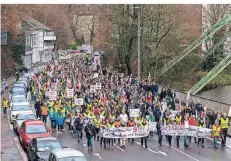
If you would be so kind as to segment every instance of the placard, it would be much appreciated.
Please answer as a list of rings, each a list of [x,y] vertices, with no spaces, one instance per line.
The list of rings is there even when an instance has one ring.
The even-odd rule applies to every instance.
[[[83,105],[84,103],[83,98],[79,98],[75,99],[75,105]]]
[[[52,72],[47,72],[47,75],[50,77],[52,77]]]
[[[150,131],[154,131],[155,133],[156,129],[156,126],[157,122],[149,122],[150,130]]]
[[[93,79],[94,78],[98,78],[99,76],[99,74],[98,73],[94,73]]]
[[[140,115],[140,110],[138,109],[130,109],[129,113],[130,117],[139,117]]]
[[[100,128],[100,133],[103,138],[134,138],[147,137],[149,134],[149,128],[148,126],[140,127],[125,127],[113,128],[109,128],[105,126],[101,125]]]
[[[56,100],[57,98],[57,91],[55,90],[50,90],[49,93],[49,100]]]
[[[67,94],[67,98],[72,98],[74,95],[74,89],[68,89],[66,90]]]
[[[230,106],[228,114],[228,117],[231,117],[231,106]]]
[[[101,83],[96,83],[95,88],[98,90],[102,89],[101,88]]]
[[[90,92],[94,93],[95,91],[96,93],[96,89],[95,85],[91,85],[90,88]]]

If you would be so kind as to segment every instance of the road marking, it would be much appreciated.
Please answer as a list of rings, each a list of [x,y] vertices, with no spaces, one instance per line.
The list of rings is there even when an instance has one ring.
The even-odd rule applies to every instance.
[[[24,161],[27,161],[27,157],[24,151],[21,146],[17,137],[14,137],[15,144],[17,147]]]
[[[157,150],[159,151],[155,151],[149,148],[146,149],[154,153],[159,154],[166,156],[168,155],[164,152]],[[137,142],[136,141],[137,144],[141,145],[141,143]],[[144,145],[143,147],[145,147]]]
[[[175,150],[184,155],[196,161],[200,161],[199,160],[181,151],[171,146],[168,147],[170,147]],[[163,142],[162,143],[164,144],[168,146],[169,145],[167,143]],[[155,137],[154,139],[158,141],[157,137],[156,139]]]
[[[85,147],[87,147],[87,145],[85,144],[82,145]]]
[[[118,146],[117,145],[113,145],[119,149],[124,152],[124,150]]]
[[[99,153],[94,153],[96,154],[92,154],[98,157],[99,159],[103,160]]]
[[[212,141],[213,141],[213,139],[208,137],[205,137],[208,139]],[[231,146],[227,145],[225,146],[231,149]],[[219,141],[216,143],[221,144],[221,142]]]

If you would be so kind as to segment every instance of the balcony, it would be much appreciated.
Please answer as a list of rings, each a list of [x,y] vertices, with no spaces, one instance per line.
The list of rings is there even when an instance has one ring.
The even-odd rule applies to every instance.
[[[44,41],[55,41],[56,40],[56,36],[44,36]]]
[[[44,32],[44,41],[52,41],[56,40],[56,35],[55,37],[54,32]]]

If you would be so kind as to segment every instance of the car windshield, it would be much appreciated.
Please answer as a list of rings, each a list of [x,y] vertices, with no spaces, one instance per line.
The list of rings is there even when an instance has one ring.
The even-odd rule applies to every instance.
[[[15,83],[13,87],[22,87],[26,86],[22,83],[16,83],[16,85]]]
[[[26,126],[26,133],[29,134],[36,134],[43,133],[47,133],[47,129],[46,129],[45,125],[30,125]]]
[[[20,88],[16,87],[18,88],[13,88],[12,91],[14,93],[22,92],[26,92],[24,88]]]
[[[62,148],[59,142],[55,140],[47,140],[45,141],[38,141],[37,144],[37,151],[39,152],[50,151],[56,149],[60,149]]]
[[[69,156],[71,157],[59,158],[58,161],[87,161],[87,159],[83,156]]]
[[[17,120],[35,120],[36,118],[34,114],[26,114],[28,115],[24,114],[19,115],[17,116]]]
[[[31,110],[29,105],[16,105],[12,107],[12,111],[26,111]]]
[[[12,100],[13,103],[28,102],[27,101],[26,97],[13,97]]]

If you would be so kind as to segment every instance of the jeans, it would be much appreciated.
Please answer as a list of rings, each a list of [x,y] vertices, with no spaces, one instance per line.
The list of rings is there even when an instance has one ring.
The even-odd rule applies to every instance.
[[[222,138],[221,136],[222,140],[222,146],[225,146],[226,142],[227,133],[227,129],[222,129]]]
[[[114,139],[110,138],[109,139],[109,146],[112,146],[113,148],[114,144]]]
[[[188,146],[188,141],[189,143],[188,139],[189,141],[188,136],[184,136],[184,145],[187,146]]]
[[[63,125],[58,125],[58,131],[61,132],[63,128]]]
[[[100,144],[102,148],[102,144],[104,141],[104,148],[106,148],[106,139],[102,137],[101,136]]]
[[[51,120],[51,127],[52,129],[56,129],[56,120]]]
[[[216,137],[214,137],[214,148],[218,148],[217,147],[218,138]]]
[[[47,120],[47,116],[45,115],[42,116],[42,120],[46,125]]]
[[[39,118],[40,118],[40,110],[36,110],[36,117]]]
[[[147,137],[142,137],[141,140],[141,146],[143,146],[143,140],[145,144],[145,148],[147,148]]]
[[[169,146],[171,146],[172,138],[173,137],[169,135],[167,136],[168,140]]]
[[[7,107],[3,107],[3,114],[5,114],[6,116],[7,112]]]
[[[91,136],[87,138],[87,145],[88,147],[93,148],[93,137]]]
[[[158,141],[159,145],[162,145],[162,135],[160,134],[158,134]]]

